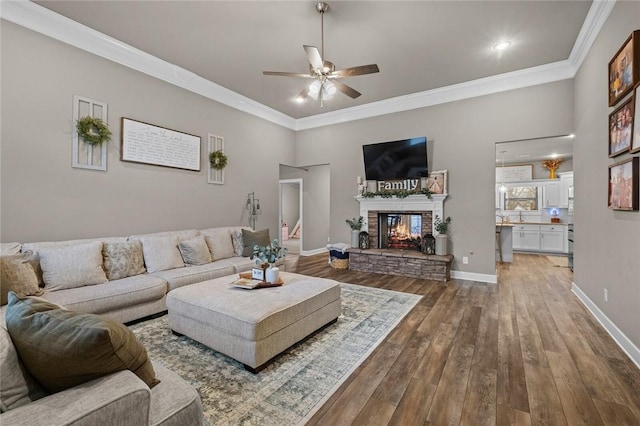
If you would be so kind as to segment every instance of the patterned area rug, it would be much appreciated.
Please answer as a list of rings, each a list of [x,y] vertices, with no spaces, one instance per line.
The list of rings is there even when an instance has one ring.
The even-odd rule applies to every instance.
[[[309,419],[415,305],[421,296],[342,283],[342,313],[337,322],[315,334],[281,354],[257,375],[247,372],[240,363],[184,336],[176,338],[169,329],[166,316],[134,325],[130,327],[145,346],[151,358],[177,373],[198,390],[203,403],[206,422],[210,425],[276,425],[281,426],[302,424]]]

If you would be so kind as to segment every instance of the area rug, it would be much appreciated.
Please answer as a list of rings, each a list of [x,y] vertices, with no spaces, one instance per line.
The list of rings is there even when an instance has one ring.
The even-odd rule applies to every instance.
[[[131,328],[147,349],[151,359],[174,371],[198,390],[203,403],[205,419],[208,425],[274,425],[283,426],[304,424],[383,340],[415,305],[422,296],[342,283],[342,313],[337,322],[325,328],[281,354],[256,376],[246,371],[240,363],[184,336],[174,336],[168,328],[166,316],[133,325]]]

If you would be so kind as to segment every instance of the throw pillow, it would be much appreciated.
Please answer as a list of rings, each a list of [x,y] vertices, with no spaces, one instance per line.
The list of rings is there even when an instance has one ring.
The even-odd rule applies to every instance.
[[[191,239],[183,241],[177,244],[185,264],[190,265],[203,265],[211,262],[212,258],[204,237],[200,235]]]
[[[31,295],[38,296],[43,294],[43,290],[38,286],[38,280],[35,272],[30,262],[32,254],[31,250],[24,253],[4,256],[0,256],[0,305],[6,305],[8,292],[12,291],[21,296],[27,296]]]
[[[147,270],[147,272],[151,273],[159,271],[177,268],[184,267],[184,262],[178,248],[179,238],[175,236],[157,237],[141,237],[140,240],[142,242],[144,259]]]
[[[107,278],[102,267],[102,242],[95,241],[93,242],[63,247],[57,247],[41,248],[38,253],[40,258],[40,264],[42,269],[45,286],[48,290],[55,290],[72,288],[103,283],[107,282]]]
[[[240,229],[233,229],[231,232],[232,242],[235,256],[242,256],[244,247],[242,236],[242,230]]]
[[[203,230],[201,234],[205,235],[207,244],[212,255],[213,260],[218,260],[230,258],[234,256],[234,250],[230,232],[228,228],[221,228],[219,229],[213,228],[211,229]]]
[[[7,329],[25,367],[43,386],[47,391],[54,393],[118,371],[129,369],[150,387],[159,383],[145,349],[127,327],[108,318],[92,314],[79,314],[63,309],[56,305],[39,298],[27,297],[22,299],[10,292],[6,313]]]
[[[106,275],[109,280],[116,280],[132,276],[141,274],[145,272],[142,244],[140,241],[135,241],[103,243],[102,253],[104,264],[104,268]]]
[[[243,249],[243,257],[250,257],[253,252],[253,248],[255,245],[264,246],[270,244],[270,240],[269,229],[266,229],[254,232],[246,229],[242,229]]]

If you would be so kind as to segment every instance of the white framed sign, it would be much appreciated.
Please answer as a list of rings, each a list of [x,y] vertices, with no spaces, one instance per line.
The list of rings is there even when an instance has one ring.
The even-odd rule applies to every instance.
[[[142,122],[123,117],[121,129],[121,160],[124,161],[156,165],[194,171],[200,171],[201,137]]]

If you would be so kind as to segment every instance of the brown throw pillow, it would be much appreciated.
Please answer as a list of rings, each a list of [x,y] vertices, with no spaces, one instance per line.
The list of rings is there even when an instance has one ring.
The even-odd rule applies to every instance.
[[[249,257],[253,254],[253,249],[254,245],[265,246],[271,243],[270,242],[269,228],[262,230],[254,232],[246,229],[242,229],[242,237],[244,246],[242,255],[245,257]]]
[[[9,291],[13,291],[20,297],[33,295],[38,296],[43,294],[43,290],[39,288],[37,276],[30,261],[33,254],[30,250],[26,252],[18,254],[2,256],[0,258],[0,305],[6,305],[8,301],[7,296]]]
[[[145,273],[142,243],[136,240],[124,242],[104,242],[102,248],[103,264],[106,275],[109,280],[116,280]]]
[[[39,298],[29,297],[20,299],[11,291],[6,311],[6,326],[22,361],[27,369],[51,394],[121,370],[129,369],[151,388],[159,383],[145,349],[127,327],[108,318],[91,314],[79,314],[61,308],[54,304]]]

